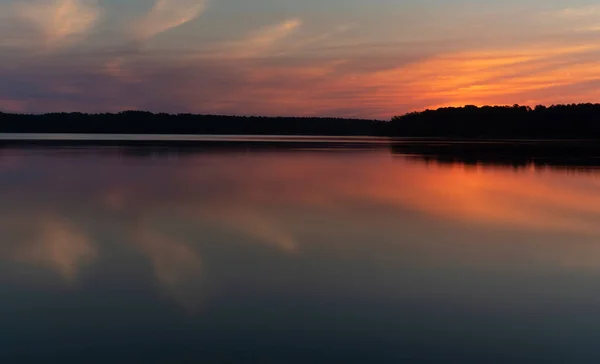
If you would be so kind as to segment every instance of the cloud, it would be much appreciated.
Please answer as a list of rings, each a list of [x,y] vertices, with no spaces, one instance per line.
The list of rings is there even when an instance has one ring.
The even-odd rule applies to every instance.
[[[146,15],[136,22],[133,28],[133,34],[135,39],[142,40],[146,40],[172,29],[176,28],[194,20],[200,16],[207,8],[207,0],[156,0],[153,6]]]
[[[143,16],[135,22],[130,30],[130,36],[135,40],[131,44],[127,44],[125,53],[107,60],[99,72],[125,83],[139,83],[143,81],[133,72],[125,67],[132,57],[137,54],[146,44],[145,42],[158,35],[188,23],[196,19],[203,14],[207,7],[208,0],[156,0],[150,10]]]
[[[290,47],[293,50],[300,50],[305,49],[310,46],[323,46],[323,44],[338,45],[340,40],[339,36],[347,32],[351,28],[346,25],[335,27],[335,28],[329,31],[323,32],[317,35],[300,40],[291,44]],[[323,50],[319,49],[321,51]]]
[[[556,14],[560,17],[574,19],[596,16],[600,13],[600,6],[596,5],[591,5],[593,6],[572,7],[559,10]]]
[[[0,99],[0,112],[25,112],[25,102],[18,100],[4,99]]]
[[[251,37],[245,40],[248,48],[259,52],[269,48],[278,42],[290,35],[291,33],[302,25],[302,21],[299,19],[289,19],[274,26],[264,28]]]
[[[16,4],[14,10],[15,15],[18,19],[32,27],[41,36],[44,46],[51,50],[69,45],[83,38],[97,25],[103,14],[103,11],[94,0],[59,0],[49,1],[36,0]]]
[[[138,83],[143,81],[143,80],[135,76],[134,72],[127,67],[127,58],[122,56],[110,59],[105,63],[100,72],[101,73],[109,76],[115,78],[124,83]]]
[[[338,48],[331,47],[342,33],[348,45],[352,39],[344,27],[325,29],[319,35],[297,18],[291,18],[240,36],[238,40],[205,45],[200,49],[166,52],[157,49],[138,52],[120,49],[95,57],[79,53],[67,59],[56,57],[17,63],[13,60],[0,65],[0,75],[4,82],[0,86],[0,107],[8,110],[42,112],[49,111],[86,111],[90,112],[119,111],[124,108],[139,108],[154,111],[232,114],[322,116],[340,116],[386,118],[409,111],[442,106],[472,104],[528,104],[585,101],[597,101],[600,95],[596,80],[600,79],[600,48],[592,34],[564,35],[559,38],[545,38],[530,42],[488,45],[399,42],[362,43],[358,46]]]
[[[461,52],[433,57],[427,60],[394,70],[385,71],[371,77],[372,80],[379,79],[381,87],[385,87],[383,83],[391,78],[396,79],[403,88],[395,88],[391,85],[386,87],[399,97],[409,99],[416,105],[431,107],[462,104],[505,104],[522,103],[529,104],[548,100],[539,100],[536,96],[548,88],[565,87],[600,78],[600,63],[596,60],[600,48],[597,44],[534,46],[478,52]]]
[[[563,34],[567,34],[571,33],[580,36],[584,33],[596,33],[599,29],[598,21],[600,14],[600,5],[590,5],[588,6],[584,6],[564,8],[541,12],[537,15],[537,19],[551,28],[554,32],[558,31]]]
[[[293,18],[272,26],[265,27],[239,41],[226,45],[225,54],[220,56],[226,58],[244,58],[258,56],[264,56],[267,51],[273,51],[273,47],[279,44],[281,41],[289,36],[303,24],[302,19]]]

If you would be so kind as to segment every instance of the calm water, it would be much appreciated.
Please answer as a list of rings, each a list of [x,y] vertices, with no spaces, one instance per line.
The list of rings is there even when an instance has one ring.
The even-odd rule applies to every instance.
[[[429,162],[393,153],[378,142],[373,148],[217,148],[15,147],[0,149],[0,363],[469,363],[591,363],[600,360],[600,177],[594,170],[542,168],[530,165],[521,168]]]

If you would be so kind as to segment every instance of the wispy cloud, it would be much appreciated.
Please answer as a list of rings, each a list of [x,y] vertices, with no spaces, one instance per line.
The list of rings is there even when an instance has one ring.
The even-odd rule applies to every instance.
[[[266,52],[273,51],[273,48],[278,45],[300,27],[303,23],[301,19],[294,18],[288,19],[278,24],[265,27],[253,33],[239,41],[236,41],[226,45],[225,46],[224,56],[227,58],[244,58],[258,56],[264,56]]]
[[[329,31],[324,32],[314,36],[306,38],[292,44],[290,48],[295,50],[297,49],[301,49],[312,46],[322,46],[330,42],[334,44],[340,41],[339,36],[347,32],[351,28],[346,25],[342,25],[336,27]]]
[[[156,0],[152,8],[140,19],[134,24],[133,31],[134,37],[139,40],[146,40],[172,29],[176,28],[194,20],[200,16],[206,9],[208,4],[207,0]]]
[[[42,40],[45,47],[49,49],[54,49],[66,46],[80,40],[84,37],[97,25],[103,14],[103,11],[94,0],[62,0],[46,1],[38,0],[19,3],[15,5],[14,12],[17,18],[24,22],[37,31],[39,36]]]
[[[541,12],[538,16],[539,19],[544,20],[547,24],[552,26],[552,29],[556,32],[558,28],[563,34],[577,32],[575,33],[596,32],[599,30],[600,9],[600,5],[587,5],[589,6],[570,7],[564,8]]]
[[[514,49],[500,49],[488,52],[462,52],[434,57],[424,61],[394,70],[381,72],[371,77],[371,82],[378,79],[379,85],[398,97],[408,99],[415,105],[430,107],[471,104],[505,104],[518,103],[531,104],[547,102],[542,97],[544,90],[555,88],[564,88],[576,84],[600,78],[600,64],[596,60],[600,47],[595,44],[583,44],[563,46],[557,45],[523,47]],[[398,79],[400,88],[386,82],[391,78]],[[565,102],[568,100],[564,99],[550,102]]]
[[[596,16],[600,14],[600,5],[590,5],[592,6],[573,7],[565,8],[558,11],[557,14],[558,16],[566,18],[580,18],[585,17]]]
[[[188,23],[200,17],[205,11],[208,5],[208,0],[155,0],[154,4],[147,13],[135,21],[129,30],[129,35],[134,41],[135,46],[132,53],[136,53],[140,50],[139,46],[144,46],[147,41],[158,35]],[[99,72],[125,83],[137,83],[142,81],[133,71],[127,69],[126,65],[131,59],[131,54],[126,56],[122,55],[117,56],[106,61]]]

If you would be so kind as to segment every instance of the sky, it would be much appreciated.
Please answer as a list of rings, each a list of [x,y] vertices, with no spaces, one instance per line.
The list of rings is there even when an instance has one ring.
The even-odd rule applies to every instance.
[[[445,106],[478,105],[546,104],[600,101],[600,1],[513,0],[126,0],[0,0],[0,111],[37,113],[62,111],[115,112],[126,110],[147,110],[155,112],[254,115],[363,117],[384,119],[407,112]]]

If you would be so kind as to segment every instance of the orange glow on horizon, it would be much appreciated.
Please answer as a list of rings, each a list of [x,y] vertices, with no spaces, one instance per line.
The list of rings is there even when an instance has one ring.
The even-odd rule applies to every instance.
[[[444,53],[396,67],[383,67],[379,70],[361,71],[362,64],[351,58],[317,61],[296,65],[258,65],[245,69],[245,86],[234,89],[227,97],[206,104],[209,110],[224,114],[234,106],[242,114],[261,114],[261,110],[268,110],[268,115],[290,115],[309,116],[335,115],[343,109],[344,116],[374,117],[384,119],[407,112],[449,106],[482,105],[529,105],[600,101],[600,90],[592,82],[600,80],[600,63],[594,54],[600,51],[598,44],[585,44],[560,46],[549,44],[542,46],[531,45],[513,49],[495,49],[484,51],[462,51]],[[199,97],[193,88],[182,87],[179,97],[187,103],[196,103]]]

